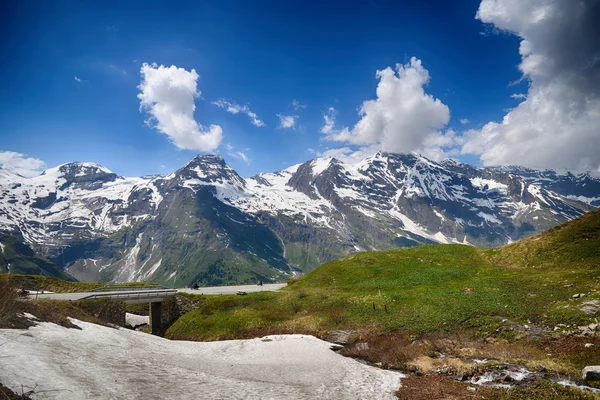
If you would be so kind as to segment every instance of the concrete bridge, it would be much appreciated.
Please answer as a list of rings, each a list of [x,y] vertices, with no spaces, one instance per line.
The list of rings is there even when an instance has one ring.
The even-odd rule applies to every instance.
[[[118,287],[104,288],[98,289],[106,291],[100,291],[73,293],[38,293],[30,295],[30,299],[71,300],[71,301],[82,300],[87,300],[108,299],[114,301],[120,301],[129,304],[135,304],[150,303],[150,323],[152,334],[158,335],[162,334],[164,329],[162,321],[163,313],[162,307],[165,300],[175,295],[178,290],[161,288],[153,289],[147,287],[141,286],[139,287]]]
[[[177,317],[175,317],[171,306],[175,303],[173,296],[178,292],[211,295],[227,295],[265,291],[278,291],[287,284],[265,284],[263,285],[246,285],[211,287],[201,287],[197,289],[182,288],[178,289],[166,289],[159,286],[105,286],[88,292],[70,293],[33,293],[29,295],[29,299],[71,300],[72,301],[106,299],[123,302],[127,304],[135,304],[150,303],[150,326],[153,335],[162,335]],[[123,322],[126,317],[123,310]],[[169,303],[165,308],[164,302]]]

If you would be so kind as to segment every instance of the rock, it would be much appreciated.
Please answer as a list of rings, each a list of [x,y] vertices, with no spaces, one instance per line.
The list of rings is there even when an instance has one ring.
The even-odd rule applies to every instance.
[[[568,288],[573,287],[573,284],[567,284],[562,287]]]
[[[578,293],[576,294],[575,294],[571,297],[574,299],[576,299],[581,298],[586,296],[586,294],[582,293]]]
[[[594,346],[594,344],[592,343],[585,343],[584,347],[587,348]]]
[[[585,336],[593,334],[594,331],[588,326],[579,326],[578,328],[581,334]]]
[[[593,300],[582,303],[579,309],[585,313],[585,314],[590,315],[596,314],[600,309],[600,301],[596,300]]]
[[[584,380],[586,380],[595,381],[600,380],[600,366],[586,366],[582,371],[582,375]]]
[[[498,376],[495,380],[497,382],[501,383],[505,382],[509,382],[513,380],[511,376],[507,373],[502,373],[502,374]]]
[[[352,337],[355,333],[355,331],[347,330],[349,331],[341,330],[335,330],[331,332],[327,338],[327,341],[338,344],[344,345],[349,344],[353,342]]]

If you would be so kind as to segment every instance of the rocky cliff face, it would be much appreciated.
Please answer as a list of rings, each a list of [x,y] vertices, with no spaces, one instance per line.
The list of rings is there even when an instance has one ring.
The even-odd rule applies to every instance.
[[[221,157],[212,155],[198,156],[171,175],[123,179],[102,166],[91,163],[69,163],[48,170],[38,177],[27,179],[0,169],[0,230],[20,234],[29,245],[80,279],[110,281],[152,280],[167,285],[248,283],[283,279],[298,272],[309,270],[328,260],[360,251],[419,245],[423,243],[462,243],[483,246],[501,245],[559,224],[600,205],[600,180],[587,175],[559,174],[553,171],[538,171],[517,167],[479,168],[449,160],[437,163],[420,156],[379,153],[356,164],[345,164],[333,158],[320,158],[280,171],[243,179]]]

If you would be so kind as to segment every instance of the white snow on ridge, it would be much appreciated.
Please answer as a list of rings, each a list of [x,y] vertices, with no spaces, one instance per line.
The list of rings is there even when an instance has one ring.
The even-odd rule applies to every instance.
[[[482,189],[486,184],[489,190],[497,190],[505,195],[508,191],[508,185],[490,179],[478,178],[472,178],[471,182],[473,186]]]
[[[79,321],[71,320],[83,329],[68,329],[49,323],[42,323],[29,329],[26,336],[17,330],[1,329],[2,355],[11,361],[3,364],[0,374],[3,384],[17,391],[33,387],[46,399],[110,399],[117,398],[130,399],[137,398],[142,394],[156,398],[191,399],[393,399],[404,375],[397,372],[375,368],[342,356],[330,350],[331,344],[310,336],[298,335],[277,335],[259,339],[212,342],[173,341],[127,329],[113,329]]]
[[[328,168],[331,163],[333,159],[332,157],[321,157],[323,158],[318,158],[311,161],[311,166],[313,174],[313,176],[315,176],[319,175]]]
[[[41,175],[31,178],[26,178],[12,174],[8,176],[0,175],[0,191],[5,190],[11,193],[11,201],[0,203],[0,227],[18,227],[30,243],[41,242],[52,243],[54,234],[64,236],[63,232],[45,231],[44,225],[60,224],[66,226],[92,229],[100,233],[111,233],[131,224],[136,218],[129,218],[122,216],[115,218],[109,218],[110,211],[126,206],[130,197],[134,191],[148,188],[151,192],[152,202],[157,206],[162,199],[151,178],[117,178],[113,181],[105,182],[90,190],[75,184],[62,186],[67,182],[58,166],[47,170]],[[111,173],[108,169],[94,163],[75,163],[79,166],[104,172]],[[48,206],[35,208],[31,206],[37,201],[48,201]],[[31,223],[43,225],[38,228],[30,228]]]
[[[589,197],[578,195],[580,196],[570,195],[566,195],[568,196],[563,196],[571,200],[579,201],[590,205],[594,202],[600,202],[600,197]]]
[[[498,219],[492,215],[483,212],[479,212],[477,215],[488,222],[496,224],[501,224],[502,222]]]

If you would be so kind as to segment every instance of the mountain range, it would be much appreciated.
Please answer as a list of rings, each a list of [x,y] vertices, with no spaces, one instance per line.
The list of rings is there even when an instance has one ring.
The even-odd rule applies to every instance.
[[[230,284],[281,280],[308,271],[329,260],[363,251],[415,246],[428,243],[460,243],[486,247],[503,245],[555,226],[600,206],[600,179],[587,174],[574,174],[512,166],[479,168],[452,160],[436,162],[417,155],[378,153],[352,165],[329,157],[319,158],[272,173],[263,173],[250,178],[242,178],[218,155],[199,155],[170,175],[124,178],[98,164],[86,162],[67,163],[47,170],[37,177],[26,178],[0,167],[0,231],[20,237],[33,249],[80,280],[114,282],[149,280],[169,286]]]

